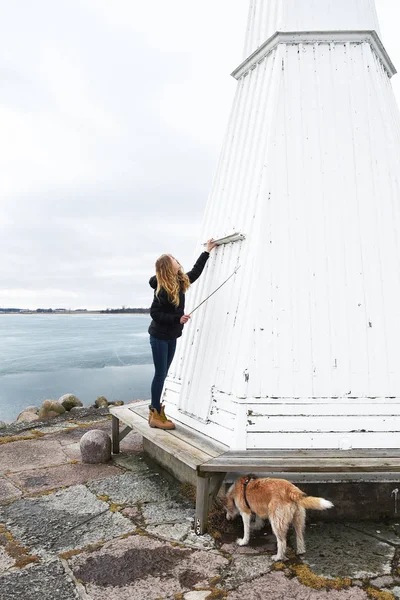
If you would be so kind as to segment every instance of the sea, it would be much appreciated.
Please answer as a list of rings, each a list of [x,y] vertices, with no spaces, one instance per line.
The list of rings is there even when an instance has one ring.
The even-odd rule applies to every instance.
[[[57,399],[65,393],[75,394],[85,406],[93,404],[98,396],[104,396],[110,401],[119,400],[148,399],[150,395],[150,385],[154,370],[147,331],[150,320],[149,315],[122,314],[0,314],[0,421],[11,423],[27,405],[40,406],[44,399]]]

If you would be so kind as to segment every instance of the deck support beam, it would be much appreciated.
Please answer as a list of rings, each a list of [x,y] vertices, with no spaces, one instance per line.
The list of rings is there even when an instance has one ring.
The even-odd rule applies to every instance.
[[[211,474],[206,474],[206,476],[197,476],[196,499],[195,528],[195,533],[198,535],[202,535],[207,531],[208,517],[212,504],[227,474],[225,473]]]

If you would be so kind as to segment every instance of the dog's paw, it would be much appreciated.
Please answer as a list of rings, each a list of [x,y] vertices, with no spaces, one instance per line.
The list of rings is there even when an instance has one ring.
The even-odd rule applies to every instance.
[[[236,543],[240,546],[244,546],[248,544],[248,541],[246,539],[242,538],[238,538],[236,541]]]
[[[301,555],[305,553],[306,551],[306,549],[303,545],[302,547],[298,547],[296,551],[296,553],[297,555]]]
[[[275,555],[274,555],[270,558],[274,561],[285,561],[289,559],[285,556],[287,555],[280,556],[277,554]]]

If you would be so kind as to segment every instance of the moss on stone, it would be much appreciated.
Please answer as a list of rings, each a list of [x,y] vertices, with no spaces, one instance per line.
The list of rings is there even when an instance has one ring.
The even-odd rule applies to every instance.
[[[78,420],[74,419],[69,419],[67,422],[76,426],[73,428],[68,428],[68,431],[73,431],[80,428],[89,428],[97,426],[95,425],[100,425],[104,423],[105,420],[107,420],[109,415],[105,415],[103,419],[96,421],[85,422],[83,423]]]
[[[55,400],[44,400],[38,414],[39,419],[46,419],[62,415],[66,412],[64,407]]]
[[[287,568],[286,567],[285,563],[281,562],[275,562],[272,566],[272,570],[277,571],[283,571]]]
[[[132,532],[128,532],[119,536],[120,539],[125,539],[130,537],[134,535],[135,533],[135,531],[130,531]]]
[[[25,566],[31,563],[37,562],[40,560],[38,556],[29,554],[29,549],[23,546],[17,541],[13,537],[11,533],[7,530],[4,524],[0,524],[0,542],[3,546],[4,550],[11,558],[15,559],[14,567],[20,568]]]
[[[101,501],[108,502],[110,502],[111,499],[110,498],[108,495],[96,495],[96,498]]]
[[[62,559],[68,560],[74,556],[81,554],[84,550],[82,548],[80,549],[75,549],[61,553],[59,556]]]
[[[340,590],[345,589],[351,586],[352,582],[350,578],[338,578],[330,579],[319,576],[312,572],[309,566],[304,564],[299,564],[297,565],[289,565],[289,569],[293,572],[298,579],[300,583],[308,587],[319,590],[322,589],[331,589]]]
[[[36,435],[27,435],[23,436],[7,436],[0,438],[0,444],[4,444],[23,440],[30,440],[34,439],[38,436]]]
[[[77,407],[82,407],[83,405],[82,403],[75,395],[71,394],[67,394],[59,398],[58,402],[63,406],[66,411],[70,411],[72,408]]]
[[[103,397],[105,396],[101,396],[96,399],[95,404],[98,408],[104,408],[108,407],[109,404],[107,398]]]
[[[20,557],[16,560],[16,561],[14,566],[20,568],[27,566],[29,564],[30,564],[41,561],[39,557],[35,555],[25,555]]]
[[[375,600],[395,600],[395,596],[392,593],[385,591],[378,590],[372,587],[367,587],[369,588],[365,588],[367,595],[371,598]]]
[[[213,589],[210,594],[207,598],[207,600],[223,600],[228,597],[228,592],[224,590],[218,589]]]
[[[39,437],[44,437],[45,435],[44,433],[39,430],[33,429],[31,430],[31,434],[34,434],[34,436]]]

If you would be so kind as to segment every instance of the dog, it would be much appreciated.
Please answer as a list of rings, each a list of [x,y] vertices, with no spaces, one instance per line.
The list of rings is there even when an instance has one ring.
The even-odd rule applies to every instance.
[[[297,554],[303,554],[305,550],[304,538],[306,509],[325,510],[334,506],[331,502],[322,498],[309,496],[287,480],[270,478],[257,478],[251,474],[240,478],[231,486],[226,495],[224,501],[227,521],[233,519],[240,513],[243,521],[244,531],[243,538],[237,540],[238,545],[243,546],[248,544],[250,536],[250,523],[253,512],[256,516],[255,529],[261,529],[263,525],[263,520],[268,518],[273,532],[277,539],[277,554],[271,558],[276,561],[282,561],[287,560],[286,553],[286,540],[289,527],[292,523],[296,532]]]

